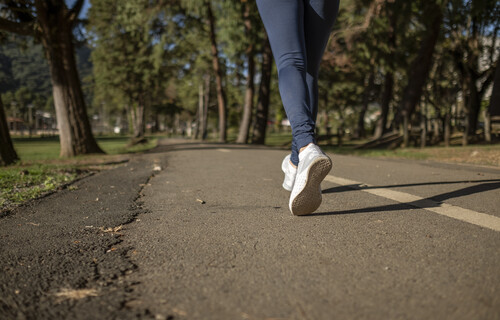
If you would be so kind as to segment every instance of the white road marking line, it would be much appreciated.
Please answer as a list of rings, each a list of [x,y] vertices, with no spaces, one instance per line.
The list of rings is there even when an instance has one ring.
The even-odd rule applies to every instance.
[[[352,188],[385,198],[390,199],[394,201],[430,211],[452,218],[497,231],[500,231],[500,218],[449,204],[445,203],[440,203],[432,200],[406,193],[386,188],[377,188],[373,186],[352,180],[328,175],[324,180],[343,186],[351,186]],[[372,187],[369,189],[365,189],[362,187]]]
[[[215,150],[226,153],[232,152],[231,151],[227,149],[220,148]]]

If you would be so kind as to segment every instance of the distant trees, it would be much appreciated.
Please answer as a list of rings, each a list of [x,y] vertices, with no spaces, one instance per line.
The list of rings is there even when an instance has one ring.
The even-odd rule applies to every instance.
[[[129,2],[114,0],[101,0],[94,1],[89,13],[90,23],[89,27],[94,36],[93,44],[95,48],[92,54],[94,65],[95,93],[96,91],[95,101],[106,99],[119,100],[125,107],[130,117],[133,129],[133,140],[138,141],[144,138],[146,113],[159,93],[155,91],[161,80],[162,71],[155,59],[161,60],[164,56],[162,47],[159,54],[156,58],[156,46],[163,46],[163,39],[157,34],[159,7],[149,1],[139,1]]]
[[[500,4],[493,0],[426,0],[404,1],[382,0],[342,0],[338,18],[320,68],[318,129],[321,135],[364,139],[370,136],[381,143],[392,137],[397,145],[450,143],[453,137],[463,136],[463,145],[486,137],[487,120],[498,111],[497,95],[498,59],[500,55],[499,23]],[[270,47],[254,1],[191,0],[133,1],[93,0],[85,35],[91,46],[94,66],[92,92],[94,107],[110,112],[126,113],[136,138],[143,138],[148,120],[152,130],[158,129],[161,122],[195,138],[205,139],[210,136],[224,142],[231,140],[241,143],[264,143],[269,122],[279,124],[286,117],[281,104]],[[4,16],[0,20],[0,29],[34,36],[42,42],[50,62],[58,117],[68,117],[70,125],[78,134],[61,128],[61,137],[85,137],[85,124],[86,114],[81,113],[80,93],[74,89],[78,86],[75,69],[56,62],[60,60],[71,66],[71,30],[82,1],[76,1],[74,7],[68,8],[63,0],[37,1],[8,1],[3,8]],[[0,67],[0,83],[6,83],[3,76],[9,74],[9,65]],[[487,109],[484,126],[479,124],[484,119],[481,111]],[[60,83],[71,83],[67,92]],[[69,107],[61,109],[61,100]],[[58,30],[57,36],[47,30]]]
[[[340,119],[345,107],[355,111],[351,118],[359,114],[358,122],[352,119],[338,120],[355,131],[355,136],[362,136],[365,115],[378,115],[377,120],[370,129],[377,140],[388,132],[403,132],[403,145],[408,145],[411,140],[428,140],[434,144],[444,140],[448,144],[453,129],[462,131],[464,145],[473,137],[477,141],[480,110],[489,104],[485,95],[491,90],[496,66],[500,55],[500,42],[498,36],[500,28],[500,3],[492,0],[441,0],[408,2],[383,0],[364,1],[360,0],[341,1],[341,9],[331,42],[324,57],[320,89],[325,101],[333,101],[333,108]],[[346,92],[354,93],[360,98],[345,97]],[[373,73],[373,81],[369,80]]]

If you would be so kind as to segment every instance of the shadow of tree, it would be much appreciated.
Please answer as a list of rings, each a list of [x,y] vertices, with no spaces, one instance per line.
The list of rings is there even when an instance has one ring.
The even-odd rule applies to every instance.
[[[392,211],[407,210],[417,208],[430,208],[439,206],[446,200],[465,196],[492,190],[500,189],[500,180],[481,180],[475,181],[471,181],[460,181],[439,183],[437,182],[400,185],[401,186],[426,185],[430,184],[434,185],[438,184],[465,183],[489,182],[491,183],[480,183],[482,184],[467,187],[457,190],[440,194],[426,198],[406,203],[400,203],[389,205],[378,206],[347,210],[314,213],[308,216],[336,215],[375,212]],[[373,186],[365,187],[358,185],[350,185],[348,186],[341,186],[328,189],[322,192],[327,194],[330,193],[357,190],[397,187],[399,185],[389,186]]]

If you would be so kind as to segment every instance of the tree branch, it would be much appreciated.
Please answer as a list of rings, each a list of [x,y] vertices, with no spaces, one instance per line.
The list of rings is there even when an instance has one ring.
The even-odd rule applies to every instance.
[[[34,35],[34,31],[32,28],[31,23],[28,23],[14,22],[4,18],[0,18],[0,29],[9,32],[14,33],[25,36],[32,36]]]
[[[84,0],[77,0],[73,7],[73,8],[70,9],[68,13],[68,19],[70,24],[73,25],[80,13],[84,3]]]

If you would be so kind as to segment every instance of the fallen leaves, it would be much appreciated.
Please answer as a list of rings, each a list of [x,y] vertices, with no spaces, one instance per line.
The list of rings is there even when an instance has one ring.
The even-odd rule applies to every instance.
[[[98,293],[96,289],[70,289],[64,288],[58,292],[53,295],[56,297],[57,304],[64,301],[67,300],[78,300],[83,299],[89,297],[98,296]]]
[[[110,233],[118,233],[119,235],[119,230],[120,232],[123,228],[123,225],[119,225],[119,226],[113,228],[109,227],[105,229],[104,227],[100,227],[99,229],[101,232]]]

